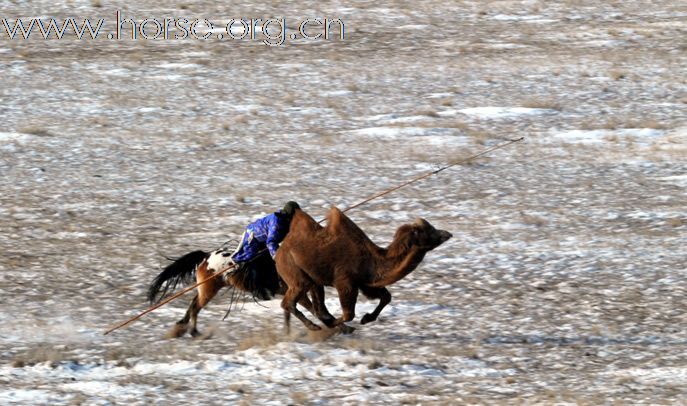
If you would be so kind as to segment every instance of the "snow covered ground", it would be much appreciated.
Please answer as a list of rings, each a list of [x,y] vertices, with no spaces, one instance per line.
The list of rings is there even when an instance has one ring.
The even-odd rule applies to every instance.
[[[0,33],[0,323],[0,404],[135,404],[197,402],[201,404],[581,404],[676,404],[687,399],[686,259],[687,233],[687,10],[677,2],[434,1],[414,3],[356,1],[345,5],[307,1],[291,7],[232,2],[231,7],[195,0],[172,6],[146,0],[126,7],[127,16],[157,16],[285,16],[289,21],[326,15],[346,21],[347,40],[301,42],[274,49],[257,42],[187,41],[11,41]],[[354,334],[309,333],[295,320],[290,337],[283,333],[279,300],[244,304],[222,322],[230,295],[219,295],[201,315],[199,327],[210,339],[166,339],[167,330],[183,315],[190,296],[177,300],[124,329],[103,337],[105,329],[145,309],[145,290],[167,257],[215,247],[240,234],[245,223],[294,199],[317,219],[332,205],[345,207],[384,189],[505,140],[522,136],[527,140],[353,210],[350,215],[380,246],[388,243],[397,227],[420,216],[455,236],[428,256],[418,270],[389,289],[395,298],[376,323],[358,327]],[[105,2],[72,1],[62,7],[43,1],[16,1],[0,9],[1,17],[114,15],[115,6]],[[328,306],[335,315],[340,312],[335,292],[328,290]],[[360,298],[358,318],[376,304]]]

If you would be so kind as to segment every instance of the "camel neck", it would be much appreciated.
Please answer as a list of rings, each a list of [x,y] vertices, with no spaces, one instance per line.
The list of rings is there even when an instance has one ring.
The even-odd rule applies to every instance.
[[[372,283],[374,287],[383,287],[394,283],[408,275],[417,267],[424,257],[425,253],[415,247],[409,248],[399,252],[395,250],[391,246],[386,250],[386,254],[379,265],[377,274]]]

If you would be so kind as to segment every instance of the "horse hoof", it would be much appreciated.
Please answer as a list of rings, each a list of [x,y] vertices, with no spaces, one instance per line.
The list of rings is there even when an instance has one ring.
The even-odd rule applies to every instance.
[[[346,335],[351,334],[357,329],[355,328],[341,323],[340,328],[341,333]]]
[[[190,335],[195,338],[201,337],[202,335],[202,333],[196,329],[194,327],[194,329],[190,331]]]
[[[371,322],[377,319],[372,315],[373,314],[367,313],[361,319],[360,323],[363,325]]]
[[[317,331],[321,330],[321,327],[317,325],[313,324],[307,326],[309,330],[313,331]]]
[[[199,332],[195,335],[193,335],[193,339],[196,340],[207,340],[212,338],[213,334],[213,332],[211,331],[204,334],[202,334]]]
[[[187,331],[187,326],[185,325],[176,324],[168,333],[166,337],[169,338],[179,338],[185,335]]]

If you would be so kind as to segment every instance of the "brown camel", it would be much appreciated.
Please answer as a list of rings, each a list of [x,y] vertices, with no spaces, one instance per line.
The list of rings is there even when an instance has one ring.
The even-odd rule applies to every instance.
[[[302,210],[295,210],[288,235],[283,241],[275,257],[278,273],[288,287],[282,302],[287,332],[289,328],[290,314],[294,314],[309,330],[320,330],[319,326],[310,321],[295,305],[312,289],[330,285],[337,289],[343,315],[332,323],[325,323],[330,327],[342,325],[355,317],[355,306],[359,290],[368,298],[380,300],[374,311],[363,316],[360,324],[365,324],[376,320],[382,310],[391,300],[391,295],[385,287],[396,282],[406,276],[416,268],[428,252],[442,244],[452,236],[449,232],[436,229],[424,219],[417,219],[414,223],[401,226],[396,232],[393,240],[387,248],[381,248],[374,244],[359,227],[338,209],[334,207],[328,212],[326,228],[321,226]],[[323,300],[325,295],[318,295],[317,300]],[[317,307],[323,307],[324,303],[320,302]]]

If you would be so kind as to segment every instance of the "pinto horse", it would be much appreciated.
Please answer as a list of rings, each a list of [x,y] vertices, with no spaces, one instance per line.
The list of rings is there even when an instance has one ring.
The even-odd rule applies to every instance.
[[[173,291],[178,284],[190,284],[194,278],[197,282],[208,281],[199,286],[183,318],[177,321],[170,333],[171,337],[180,337],[187,333],[194,337],[202,336],[197,327],[197,318],[199,313],[222,288],[226,287],[250,293],[255,300],[266,300],[278,295],[284,295],[287,287],[277,272],[274,260],[265,251],[249,262],[240,263],[234,270],[208,280],[216,273],[226,270],[232,263],[229,259],[232,252],[225,247],[208,253],[201,250],[194,251],[175,259],[156,277],[148,288],[147,297],[151,304],[161,301],[169,291]],[[335,319],[324,306],[324,288],[320,286],[309,290],[312,301],[305,295],[297,302],[328,326],[334,326]]]

